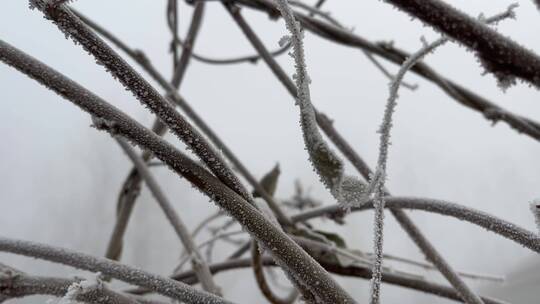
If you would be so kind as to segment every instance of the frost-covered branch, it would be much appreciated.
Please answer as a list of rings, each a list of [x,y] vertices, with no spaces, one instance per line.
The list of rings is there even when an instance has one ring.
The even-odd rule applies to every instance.
[[[457,301],[463,302],[459,294],[451,287],[449,287],[422,279],[415,278],[410,276],[386,271],[383,275],[383,282],[389,284],[403,287]],[[335,274],[351,277],[371,279],[371,270],[369,266],[357,265],[345,266],[317,255],[318,262],[329,271]],[[210,265],[211,271],[215,274],[224,271],[251,267],[251,258],[241,258],[217,263]],[[196,277],[192,271],[187,271],[173,277],[187,284],[193,284],[197,282]],[[503,301],[487,297],[481,297],[485,304],[509,304]],[[263,255],[262,260],[263,265],[268,266],[275,266],[274,261],[269,257]],[[133,290],[137,294],[144,293],[144,289]]]
[[[383,242],[384,210],[385,198],[384,198],[387,162],[390,142],[393,114],[397,105],[398,92],[406,72],[426,55],[431,52],[436,48],[446,42],[443,37],[436,42],[426,46],[414,54],[405,61],[395,77],[390,84],[390,92],[384,113],[382,125],[379,130],[380,136],[379,153],[377,163],[377,169],[372,178],[369,185],[370,192],[374,198],[373,203],[375,211],[374,214],[374,249],[373,278],[371,282],[371,304],[378,304],[380,301],[380,294],[381,272],[383,256]],[[408,218],[403,218],[408,224],[412,224]],[[472,302],[479,304],[480,302]],[[409,229],[412,226],[408,225]]]
[[[139,157],[127,142],[121,138],[116,138],[120,146],[133,163],[146,183],[152,194],[158,203],[180,239],[187,253],[190,257],[192,268],[196,272],[204,290],[217,295],[221,295],[220,289],[214,281],[206,263],[197,248],[186,226],[176,211],[147,167],[143,159]]]
[[[84,290],[74,293],[74,300],[85,303],[102,304],[165,304],[155,300],[150,300],[134,295],[122,293],[108,288],[104,282],[93,285],[86,283],[80,278],[69,279],[63,278],[36,276],[27,274],[7,266],[0,264],[0,286],[1,292],[0,299],[0,303],[6,300],[21,298],[36,295],[48,295],[61,298],[65,296],[70,288],[84,284],[85,286]]]
[[[189,303],[233,303],[209,293],[197,290],[185,284],[163,277],[146,272],[142,270],[109,260],[104,259],[77,252],[42,244],[26,241],[16,240],[0,237],[0,251],[12,253],[45,260],[93,272],[100,272],[104,275],[109,276],[128,283],[148,288],[156,292],[168,297]]]
[[[384,0],[412,16],[419,19],[425,23],[475,52],[480,62],[487,72],[493,73],[501,86],[505,88],[515,83],[516,77],[540,88],[540,59],[538,55],[499,33],[482,23],[440,0]]]
[[[540,253],[540,236],[517,225],[481,211],[454,203],[441,200],[427,198],[407,197],[389,196],[385,198],[386,203],[384,208],[392,209],[407,209],[418,210],[452,217],[478,226],[502,236],[518,244],[535,252]],[[344,212],[339,206],[332,206],[323,207],[317,208],[300,213],[292,217],[293,221],[305,221],[314,218],[330,215],[338,216]],[[373,208],[372,203],[368,203],[359,207],[353,207],[350,212],[355,212],[367,210]]]
[[[326,143],[323,139],[317,127],[315,110],[311,102],[309,85],[311,81],[307,73],[303,43],[303,32],[286,0],[276,0],[277,6],[285,22],[287,28],[291,35],[286,39],[291,42],[292,46],[296,72],[293,76],[296,84],[297,104],[300,109],[301,124],[305,145],[308,151],[311,163],[320,178],[322,183],[327,187],[335,198],[341,201],[341,191],[344,171],[342,162]]]
[[[173,146],[97,96],[87,90],[63,75],[6,43],[0,40],[0,60],[36,80],[76,105],[93,116],[104,121],[108,127],[107,131],[115,135],[121,135],[142,148],[152,151],[156,157],[165,163],[180,176],[182,176],[238,221],[256,239],[264,246],[287,272],[293,274],[307,286],[315,287],[313,291],[322,301],[345,303],[356,303],[332,278],[328,273],[294,242],[241,196],[231,189],[205,169],[179,151]]]
[[[375,259],[373,272],[374,276],[371,285],[372,303],[379,303],[381,272],[383,253],[383,244],[384,200],[387,161],[390,143],[391,131],[393,124],[393,116],[397,104],[398,92],[404,77],[407,72],[425,56],[433,51],[438,47],[446,43],[449,39],[444,37],[429,45],[425,41],[425,46],[405,60],[394,79],[390,82],[390,91],[383,118],[382,124],[379,130],[380,136],[379,152],[376,170],[369,184],[369,192],[374,198],[373,203],[375,211],[374,240],[374,253]],[[425,253],[433,259],[440,259],[441,271],[447,272],[445,275],[464,296],[466,300],[472,303],[481,304],[482,302],[460,278],[440,256],[436,254],[432,246],[414,225],[410,219],[402,214],[398,214],[398,220],[404,224],[404,228],[410,231],[410,234],[419,245],[426,248]],[[495,16],[489,19],[480,21],[490,23],[497,22],[509,17],[513,18],[514,14],[513,9],[518,5],[512,5],[503,13]]]
[[[171,130],[181,140],[192,149],[195,153],[222,182],[246,199],[251,199],[249,194],[222,158],[206,141],[197,130],[190,125],[179,112],[175,111],[172,105],[165,99],[142,77],[68,9],[64,7],[52,8],[46,0],[30,0],[31,5],[43,12],[46,18],[52,21],[69,37],[80,44],[83,48],[96,58],[98,62],[106,67],[108,72],[121,82],[139,101],[157,115]]]
[[[290,225],[291,223],[286,213],[282,211],[277,202],[269,195],[268,195],[259,184],[254,176],[217,134],[189,104],[176,90],[171,82],[170,84],[157,70],[141,51],[133,50],[108,31],[78,12],[73,12],[90,27],[95,30],[121,49],[140,64],[142,68],[152,76],[156,81],[167,93],[169,98],[185,112],[186,114],[195,124],[208,138],[227,158],[239,172],[257,192],[261,194],[262,198],[267,202],[274,213],[277,217],[281,224]]]

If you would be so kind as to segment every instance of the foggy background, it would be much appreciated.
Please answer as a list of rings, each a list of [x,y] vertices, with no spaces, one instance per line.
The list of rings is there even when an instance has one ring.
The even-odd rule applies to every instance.
[[[2,64],[0,68],[0,229],[2,236],[42,242],[103,256],[115,219],[116,198],[122,183],[132,165],[114,141],[106,134],[93,129],[88,115],[27,77]],[[540,196],[540,144],[529,137],[518,134],[503,123],[493,126],[479,114],[459,105],[431,83],[410,73],[405,79],[420,86],[415,93],[402,88],[395,117],[388,169],[388,187],[394,194],[444,199],[482,210],[532,230],[537,230],[527,203]],[[279,162],[282,171],[276,196],[287,199],[293,194],[295,179],[311,189],[310,195],[328,204],[335,203],[320,183],[308,162],[301,135],[298,109],[288,93],[263,63],[220,66],[209,65],[192,60],[179,92],[222,138],[252,172],[259,177]],[[334,44],[308,33],[305,39],[307,63],[312,82],[312,99],[317,108],[335,120],[334,125],[372,166],[377,162],[378,130],[388,92],[388,81],[359,50]],[[2,0],[0,11],[0,37],[65,74],[148,126],[155,118],[83,50],[70,41],[38,11],[30,11],[25,0]],[[409,212],[430,240],[457,270],[508,275],[528,263],[538,263],[539,257],[516,244],[477,227],[454,219],[418,212]],[[170,35],[165,18],[166,1],[144,0],[78,0],[73,6],[114,33],[131,47],[143,49],[153,62],[168,78],[171,74]],[[179,259],[181,244],[148,191],[144,187],[127,230],[122,262],[165,275],[169,274]],[[322,8],[356,33],[371,40],[393,40],[395,45],[412,52],[420,48],[422,34],[431,42],[438,37],[433,31],[381,1],[329,0]],[[502,92],[491,75],[482,76],[482,70],[471,53],[454,44],[446,44],[426,59],[437,71],[509,110],[536,120],[540,120],[540,104],[537,90],[521,84]],[[205,18],[194,49],[198,53],[214,57],[225,57],[254,53],[253,49],[219,2],[206,5]],[[186,182],[164,168],[153,170],[183,219],[191,228],[217,208]],[[540,14],[531,1],[518,1],[517,20],[504,20],[498,27],[499,31],[540,53]],[[218,274],[217,279],[227,298],[242,303],[264,303],[248,269]],[[372,211],[349,216],[345,227],[322,221],[321,227],[344,234],[349,247],[372,251]],[[386,216],[384,252],[422,260],[420,252],[390,215]],[[265,14],[244,9],[245,16],[270,49],[276,49],[278,40],[287,33],[282,21],[272,21]],[[1,253],[0,261],[32,274],[57,275],[81,274],[74,269]],[[398,287],[383,284],[382,303],[452,303],[446,300]],[[474,16],[498,14],[516,1],[485,0],[446,1]],[[369,281],[361,279],[339,279],[356,299],[368,299]],[[184,37],[191,18],[191,7],[180,3],[180,35]],[[292,74],[293,60],[285,54],[277,60]],[[48,297],[33,297],[8,303],[41,303]],[[489,294],[490,284],[467,280],[472,285]],[[224,257],[234,248],[223,246],[214,260]],[[165,138],[182,147],[176,138],[168,134]],[[446,283],[444,279],[426,273],[427,277]],[[390,69],[396,72],[397,66],[383,62]],[[204,233],[197,241],[205,241],[209,235]],[[357,174],[347,163],[347,172]],[[538,288],[529,290],[540,297]]]

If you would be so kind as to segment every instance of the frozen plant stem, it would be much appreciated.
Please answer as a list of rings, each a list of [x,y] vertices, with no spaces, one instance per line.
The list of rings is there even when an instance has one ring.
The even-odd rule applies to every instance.
[[[391,272],[384,273],[383,280],[385,283],[410,289],[457,301],[458,302],[463,302],[459,294],[455,289],[423,279],[419,279]],[[358,265],[344,267],[333,261],[317,256],[317,260],[327,269],[333,273],[349,277],[371,279],[371,271],[369,267]],[[242,258],[211,264],[210,267],[211,271],[215,274],[219,272],[239,268],[244,268],[251,267],[251,258]],[[174,276],[174,278],[188,284],[193,284],[197,282],[196,277],[192,271],[186,271]],[[481,297],[486,304],[508,304],[507,302],[487,297]],[[266,266],[275,266],[275,263],[270,256],[262,256],[262,263]],[[139,289],[131,289],[129,293],[140,294],[147,293],[147,290]]]
[[[324,141],[317,127],[315,110],[311,102],[309,86],[310,80],[306,68],[303,44],[303,32],[290,7],[287,0],[276,0],[277,6],[285,22],[287,28],[291,35],[288,39],[292,45],[296,72],[293,77],[296,83],[297,104],[300,109],[301,125],[305,143],[312,164],[324,185],[328,188],[334,197],[339,198],[341,195],[341,185],[343,178],[343,165],[341,161]]]
[[[117,262],[92,256],[77,252],[42,244],[25,241],[16,240],[0,237],[0,251],[27,256],[65,265],[84,270],[95,272],[100,272],[104,275],[109,276],[128,283],[148,288],[165,296],[188,303],[214,303],[219,304],[232,303],[214,295],[203,291],[199,291],[185,284],[163,277],[146,272]]]
[[[374,213],[374,250],[373,277],[370,290],[371,296],[371,303],[376,304],[380,303],[380,298],[381,272],[383,256],[383,237],[384,215],[384,191],[386,176],[386,171],[392,124],[392,117],[397,105],[398,92],[401,83],[407,71],[427,54],[447,41],[443,38],[432,44],[427,45],[418,52],[414,54],[405,61],[390,85],[390,91],[389,98],[386,105],[382,124],[379,130],[380,135],[379,154],[377,164],[377,169],[370,182],[369,187],[370,191],[369,194],[373,194]]]
[[[178,138],[184,142],[208,167],[220,180],[247,200],[251,199],[249,194],[222,158],[199,133],[196,129],[189,124],[180,113],[175,110],[172,105],[155,90],[151,85],[93,32],[65,6],[56,8],[52,7],[44,0],[30,0],[31,4],[43,12],[46,18],[52,21],[69,37],[79,44],[95,58],[98,62],[106,67],[108,72],[121,82],[142,104],[146,106],[164,122]]]
[[[398,92],[404,77],[407,72],[426,55],[432,52],[438,47],[446,43],[449,39],[444,37],[429,45],[424,40],[425,46],[405,60],[398,72],[396,76],[390,84],[390,91],[384,114],[382,125],[379,130],[380,136],[379,152],[376,171],[372,178],[369,187],[369,194],[373,194],[374,199],[373,202],[375,211],[374,222],[374,252],[375,260],[373,268],[373,278],[371,284],[371,300],[373,304],[379,304],[380,293],[381,271],[383,256],[383,233],[385,194],[385,188],[386,172],[392,125],[393,114],[397,105]],[[454,271],[448,271],[448,279],[455,282],[456,287],[470,303],[479,304],[483,302],[466,285],[457,275]],[[497,22],[508,17],[514,17],[513,9],[517,6],[512,4],[504,13],[494,16],[487,20],[480,20],[488,23]],[[408,217],[402,215],[398,215],[406,226],[411,232],[415,232],[416,228],[412,222]],[[419,233],[412,233],[423,246],[429,249],[433,248],[429,242]],[[447,263],[441,259],[441,265],[445,266],[444,269],[451,269]],[[439,258],[436,254],[430,258]],[[429,250],[426,252],[433,252],[433,250]]]
[[[462,221],[467,222],[499,235],[520,245],[536,253],[540,254],[540,236],[517,225],[494,216],[481,211],[458,204],[446,201],[428,198],[388,196],[385,199],[385,208],[392,210],[406,209],[417,210],[452,217]],[[316,208],[296,214],[292,218],[293,222],[304,221],[315,218],[329,216],[337,216],[343,213],[341,206],[331,205],[328,206]],[[360,206],[351,208],[351,212],[358,212],[367,210],[374,207],[370,200],[367,203]]]
[[[36,276],[27,274],[0,263],[0,285],[2,289],[0,296],[0,303],[6,300],[21,298],[34,295],[47,295],[59,297],[63,297],[68,292],[68,288],[74,284],[80,284],[80,279],[68,279],[64,278]],[[119,292],[109,289],[104,282],[95,286],[86,287],[86,291],[77,293],[74,300],[85,303],[99,304],[103,304],[105,298],[109,303],[116,304],[165,304],[165,302],[160,302],[153,300],[148,300],[138,296]]]
[[[183,50],[180,58],[177,65],[172,78],[171,83],[176,89],[178,89],[185,75],[185,73],[189,64],[191,56],[194,43],[197,36],[202,23],[202,20],[204,15],[205,1],[197,1],[195,6],[191,23],[188,31],[188,35],[184,44]]]
[[[173,85],[167,82],[163,76],[158,72],[152,64],[140,51],[136,51],[130,48],[109,32],[86,17],[75,11],[74,12],[83,22],[109,40],[140,64],[143,69],[148,72],[167,93],[169,98],[182,109],[193,122],[226,157],[239,172],[257,192],[261,194],[263,198],[268,204],[282,225],[290,226],[291,222],[287,215],[273,198],[269,195],[263,189],[253,175],[227,145],[223,141],[217,134],[188,103],[177,91]],[[192,30],[195,34],[198,31]]]
[[[190,258],[192,267],[202,285],[203,289],[209,292],[217,295],[221,295],[220,289],[215,283],[206,263],[199,252],[187,228],[167,198],[159,185],[149,170],[146,164],[123,138],[117,137],[116,140],[122,149],[133,163],[163,211],[183,244],[186,251]]]
[[[314,294],[324,301],[330,303],[356,303],[341,286],[336,283],[333,279],[323,268],[289,237],[268,220],[251,204],[204,168],[157,135],[144,127],[125,114],[86,89],[65,76],[8,44],[0,40],[0,60],[22,72],[76,105],[93,116],[107,123],[102,129],[114,135],[121,135],[138,145],[142,149],[146,149],[152,151],[156,157],[165,163],[180,176],[184,177],[193,185],[233,217],[256,239],[269,251],[283,269],[293,274],[307,286],[311,287]]]

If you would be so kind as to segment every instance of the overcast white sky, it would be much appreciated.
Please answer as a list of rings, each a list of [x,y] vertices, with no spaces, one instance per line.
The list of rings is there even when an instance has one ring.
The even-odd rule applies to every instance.
[[[0,232],[5,236],[50,243],[102,256],[113,224],[118,190],[131,165],[111,138],[89,127],[90,117],[71,104],[5,65],[0,65],[0,151]],[[481,209],[532,230],[536,229],[527,203],[540,196],[540,143],[518,134],[502,123],[493,127],[481,115],[459,105],[430,83],[410,74],[407,80],[421,86],[416,92],[402,90],[397,110],[390,156],[388,185],[394,194],[439,198]],[[310,187],[312,195],[329,204],[335,203],[319,183],[307,160],[298,123],[298,109],[293,100],[265,65],[212,66],[192,61],[180,92],[256,175],[260,176],[279,161],[282,173],[277,195],[284,198],[293,194],[295,178]],[[307,33],[305,42],[308,68],[312,81],[312,98],[317,107],[335,120],[335,125],[371,165],[376,161],[378,140],[377,132],[388,93],[388,81],[358,50],[337,45]],[[152,115],[145,109],[87,54],[71,42],[37,11],[30,11],[25,0],[3,0],[0,12],[0,38],[34,56],[77,81],[147,125],[153,121]],[[471,225],[447,218],[415,212],[413,217],[429,238],[457,269],[498,274],[506,273],[519,264],[538,257],[515,244]],[[73,3],[75,7],[122,38],[128,45],[143,49],[164,75],[170,75],[169,35],[164,18],[166,1],[144,0],[80,0]],[[392,40],[400,47],[413,52],[421,47],[420,36],[433,40],[438,36],[425,26],[379,0],[360,1],[328,0],[323,8],[356,33],[373,41]],[[472,53],[449,43],[427,59],[439,72],[509,110],[540,121],[540,103],[537,90],[526,85],[517,85],[502,93],[492,76],[484,76]],[[145,189],[128,232],[123,261],[167,275],[178,257],[180,248],[175,235]],[[199,53],[211,56],[227,56],[254,52],[220,3],[209,3],[200,35],[195,47]],[[192,227],[216,208],[208,200],[166,169],[157,169],[156,174],[188,225]],[[530,0],[521,0],[516,20],[503,21],[498,30],[540,53],[540,14]],[[344,232],[350,246],[370,251],[372,212],[351,216],[345,228],[324,223],[328,229]],[[218,281],[226,287],[225,295],[244,304],[259,298],[250,273],[243,270],[241,279],[232,280],[233,274],[218,275]],[[391,217],[387,216],[385,247],[386,252],[417,258],[422,256]],[[246,17],[271,49],[285,33],[284,23],[270,20],[266,15],[245,10]],[[513,1],[491,0],[461,1],[447,1],[474,16],[482,12],[488,16],[504,11]],[[50,274],[53,269],[65,274],[74,274],[73,270],[2,254],[0,260],[33,273]],[[449,303],[419,295],[415,292],[384,285],[383,302]],[[359,297],[367,298],[367,280],[344,280],[346,287]],[[186,32],[192,8],[182,4],[180,8],[181,34]],[[278,60],[291,74],[293,65],[291,58],[285,55]],[[246,295],[246,285],[253,294]],[[394,64],[385,65],[395,71]],[[169,141],[178,142],[168,134]]]

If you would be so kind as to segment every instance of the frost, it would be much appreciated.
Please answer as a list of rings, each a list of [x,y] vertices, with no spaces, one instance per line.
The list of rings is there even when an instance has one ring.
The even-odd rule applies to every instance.
[[[280,47],[284,47],[286,45],[291,43],[291,37],[288,35],[286,35],[282,37],[278,42],[278,43]]]
[[[75,282],[71,284],[68,288],[66,293],[56,304],[73,304],[80,303],[75,299],[80,295],[90,291],[95,288],[101,288],[103,283],[100,278],[101,274],[99,272],[79,282]]]
[[[300,109],[300,122],[305,143],[309,156],[310,161],[321,181],[329,190],[332,195],[341,203],[357,204],[359,201],[348,201],[353,198],[359,199],[362,189],[351,189],[352,184],[361,185],[359,180],[352,182],[353,177],[347,177],[346,186],[344,189],[344,166],[342,161],[326,143],[319,131],[316,120],[316,112],[311,102],[309,84],[312,82],[308,75],[305,61],[305,57],[303,45],[303,32],[299,24],[296,20],[287,0],[277,0],[276,3],[284,19],[291,36],[284,37],[281,42],[287,41],[291,43],[293,49],[292,56],[295,62],[295,67],[296,73],[292,76],[296,83],[297,91],[297,104]]]
[[[380,300],[380,288],[382,276],[383,241],[384,211],[385,200],[384,195],[384,186],[386,179],[386,171],[393,117],[397,103],[399,89],[406,73],[418,62],[428,54],[432,52],[438,47],[449,41],[448,37],[443,37],[429,45],[423,37],[421,40],[423,47],[418,51],[410,56],[402,65],[395,78],[390,84],[390,91],[383,117],[383,121],[378,132],[380,133],[379,154],[377,164],[377,169],[371,179],[367,193],[373,197],[373,202],[375,211],[374,240],[374,254],[375,258],[372,271],[371,289],[370,290],[372,304],[378,304]],[[505,13],[493,17],[485,20],[485,22],[497,22],[505,18],[511,17],[515,16],[513,12],[515,5],[511,5]],[[509,75],[505,73],[503,75],[495,74],[500,76],[499,84],[507,84],[512,83],[513,79],[505,76]]]

